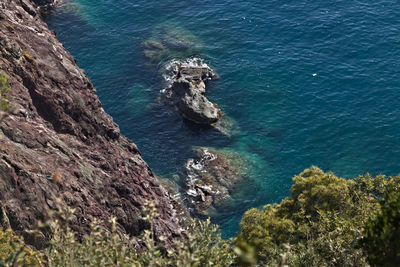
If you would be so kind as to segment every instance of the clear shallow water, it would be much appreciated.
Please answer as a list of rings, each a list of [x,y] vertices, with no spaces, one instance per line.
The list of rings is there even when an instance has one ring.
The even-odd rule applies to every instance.
[[[277,1],[240,0],[230,1],[195,1],[71,0],[46,17],[48,25],[57,32],[59,38],[93,80],[105,109],[119,125],[123,134],[132,139],[139,147],[145,159],[158,176],[169,177],[180,171],[187,158],[191,156],[191,146],[206,146],[233,149],[251,161],[251,176],[246,186],[235,195],[236,205],[213,219],[220,224],[226,237],[237,232],[239,219],[246,209],[278,201],[288,196],[293,176],[313,164],[347,178],[367,172],[374,174],[400,174],[400,81],[400,6],[397,1],[379,0],[369,3],[358,1]],[[179,115],[157,102],[158,92],[162,89],[161,66],[150,64],[143,54],[142,43],[159,32],[164,26],[194,37],[200,48],[193,54],[205,59],[221,76],[220,80],[210,84],[207,95],[211,101],[216,102],[240,127],[240,133],[229,139],[210,128],[199,127],[183,120]]]

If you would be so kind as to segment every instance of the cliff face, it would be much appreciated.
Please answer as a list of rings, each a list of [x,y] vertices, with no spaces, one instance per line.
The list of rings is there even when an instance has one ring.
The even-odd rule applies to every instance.
[[[75,63],[74,59],[57,39],[54,32],[50,31],[40,17],[36,4],[50,1],[30,0],[5,0],[0,5],[0,71],[8,75],[13,99],[11,113],[0,120],[0,200],[2,211],[6,213],[12,228],[23,233],[24,229],[33,228],[37,219],[43,219],[48,209],[54,207],[53,196],[60,197],[68,204],[76,208],[76,216],[73,224],[76,230],[82,234],[86,232],[91,217],[105,220],[112,216],[116,216],[123,231],[136,237],[146,226],[139,215],[145,200],[155,200],[160,214],[155,226],[157,234],[169,238],[182,235],[174,200],[170,195],[159,183],[148,166],[143,160],[136,145],[120,134],[119,129],[110,116],[105,113],[96,94],[96,90],[87,76]]]

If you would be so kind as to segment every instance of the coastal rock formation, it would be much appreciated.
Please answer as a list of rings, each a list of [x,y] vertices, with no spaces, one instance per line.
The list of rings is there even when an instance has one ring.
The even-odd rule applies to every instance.
[[[58,4],[61,1],[59,0],[33,0],[34,3],[40,8],[51,8]],[[21,0],[21,2],[27,2],[30,0]]]
[[[200,148],[195,150],[196,158],[188,159],[184,168],[184,174],[185,192],[188,205],[193,213],[198,216],[208,216],[213,213],[216,209],[223,207],[231,201],[231,195],[234,191],[237,185],[247,176],[246,163],[237,153],[228,151],[220,151],[208,148]]]
[[[117,217],[120,230],[133,236],[137,236],[148,226],[142,219],[141,209],[145,201],[155,201],[160,217],[155,223],[156,236],[163,236],[169,239],[181,236],[182,226],[174,198],[160,184],[142,158],[136,145],[120,134],[119,128],[104,111],[91,81],[76,64],[74,59],[57,39],[54,32],[49,30],[40,17],[36,4],[43,2],[36,0],[8,0],[0,3],[0,72],[6,75],[11,88],[12,101],[10,114],[0,119],[0,206],[3,221],[8,221],[13,230],[21,234],[26,233],[26,229],[34,227],[37,221],[45,219],[48,210],[55,207],[54,197],[60,198],[66,203],[76,209],[72,227],[82,235],[87,232],[91,218],[96,218],[103,221],[113,216]]]
[[[163,97],[168,104],[176,107],[185,118],[199,124],[211,124],[215,123],[219,120],[221,112],[217,105],[209,101],[204,95],[206,91],[206,83],[207,81],[217,77],[217,74],[208,66],[198,59],[192,59],[184,61],[172,61],[167,67],[167,74],[164,76],[168,83],[167,87],[162,90]]]

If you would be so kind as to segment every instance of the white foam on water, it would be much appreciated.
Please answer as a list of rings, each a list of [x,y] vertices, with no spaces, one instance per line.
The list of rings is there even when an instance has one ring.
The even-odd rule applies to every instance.
[[[179,70],[179,68],[205,68],[211,70],[209,71],[213,70],[204,62],[204,59],[194,57],[192,58],[188,58],[184,60],[180,60],[174,59],[167,63],[165,67],[165,71],[164,72],[163,77],[167,83],[171,83],[174,79]]]
[[[205,148],[204,150],[203,148],[204,156],[203,158],[202,161],[205,160],[212,161],[218,158],[217,157],[215,154],[210,153],[208,149]]]

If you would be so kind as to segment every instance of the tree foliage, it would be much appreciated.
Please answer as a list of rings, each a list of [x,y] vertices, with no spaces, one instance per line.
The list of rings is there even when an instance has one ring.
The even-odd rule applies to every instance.
[[[390,190],[380,202],[380,210],[375,218],[370,218],[365,225],[365,229],[364,238],[361,239],[361,245],[367,253],[368,262],[374,266],[400,266],[400,194],[392,190]]]
[[[241,230],[235,243],[245,243],[253,247],[256,251],[258,263],[270,265],[280,264],[284,261],[290,265],[299,266],[362,266],[367,264],[365,254],[358,244],[362,236],[362,229],[368,218],[373,217],[379,207],[379,200],[387,192],[389,187],[399,189],[399,177],[392,177],[378,176],[374,178],[369,175],[361,176],[351,180],[340,178],[331,173],[325,173],[314,166],[294,178],[294,184],[291,190],[291,196],[283,200],[280,204],[266,205],[263,210],[253,209],[246,212],[241,223]]]

